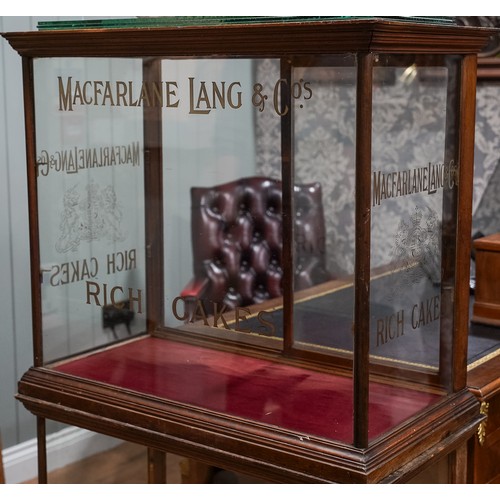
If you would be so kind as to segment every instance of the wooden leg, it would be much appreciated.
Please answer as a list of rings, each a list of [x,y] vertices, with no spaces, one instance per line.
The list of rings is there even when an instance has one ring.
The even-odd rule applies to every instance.
[[[47,473],[47,464],[46,441],[46,423],[45,419],[41,417],[37,417],[37,441],[38,463],[38,484],[47,484],[48,480]]]
[[[0,484],[5,484],[5,478],[3,464],[3,458],[2,454],[3,446],[2,448],[1,434],[0,436]]]
[[[450,479],[452,484],[463,484],[467,483],[467,458],[468,456],[467,443],[463,443],[458,449],[450,455]]]
[[[166,474],[166,452],[157,450],[152,448],[148,448],[148,484],[166,484],[167,477]]]
[[[210,482],[214,474],[215,468],[202,462],[186,458],[180,462],[181,474],[181,480],[182,484],[205,484]]]

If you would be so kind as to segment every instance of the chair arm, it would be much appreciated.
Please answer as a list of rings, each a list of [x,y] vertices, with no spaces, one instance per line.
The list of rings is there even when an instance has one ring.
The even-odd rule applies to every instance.
[[[208,278],[204,277],[202,278],[193,278],[184,288],[181,292],[180,296],[184,298],[192,298],[197,299],[203,296],[204,292],[208,289],[209,282]]]

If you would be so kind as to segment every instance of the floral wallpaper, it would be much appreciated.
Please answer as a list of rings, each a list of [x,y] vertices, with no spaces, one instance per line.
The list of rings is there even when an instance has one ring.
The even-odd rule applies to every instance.
[[[476,113],[475,152],[475,162],[474,185],[472,234],[479,232],[485,235],[500,232],[500,102],[500,85],[493,83],[478,83],[477,92]]]
[[[322,78],[319,69],[317,80],[313,70],[305,76],[312,77],[313,98],[305,104],[297,102],[294,109],[295,135],[294,167],[296,183],[316,181],[322,183],[327,236],[328,269],[335,275],[351,274],[354,269],[354,195],[356,90],[355,79],[349,79],[345,67],[343,75],[330,74],[328,78]],[[386,173],[423,169],[431,162],[445,162],[444,144],[446,121],[447,82],[444,68],[436,69],[427,79],[418,76],[411,68],[382,67],[376,70],[373,100],[373,159],[372,170]],[[372,266],[382,265],[401,257],[401,229],[418,222],[417,232],[436,220],[436,215],[441,213],[443,198],[441,193],[433,196],[421,193],[388,200],[372,209],[372,243]],[[256,113],[258,172],[263,175],[280,176],[281,162],[280,119],[275,114]],[[483,156],[489,160],[482,163],[479,175],[488,177],[495,163],[495,151],[499,135],[484,123],[500,116],[495,99],[489,91],[485,91],[478,112],[484,137]],[[260,61],[256,69],[258,81],[276,81],[279,77],[279,68],[275,60]],[[476,199],[484,191],[485,183],[479,180],[475,187]],[[439,243],[434,242],[434,247],[425,250],[439,256]],[[496,134],[496,142],[491,142],[490,137]]]

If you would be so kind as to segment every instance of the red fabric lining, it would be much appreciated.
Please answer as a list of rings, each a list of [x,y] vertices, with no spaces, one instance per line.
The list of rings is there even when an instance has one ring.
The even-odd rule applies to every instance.
[[[352,442],[352,379],[313,371],[245,356],[157,338],[144,338],[58,365],[56,370],[62,372],[155,396],[274,425],[305,435],[315,435],[348,443]],[[369,436],[373,438],[397,425],[436,401],[440,396],[377,383],[370,383]]]

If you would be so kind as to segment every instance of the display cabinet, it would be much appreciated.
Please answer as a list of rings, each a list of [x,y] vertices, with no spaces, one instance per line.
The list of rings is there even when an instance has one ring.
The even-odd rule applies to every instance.
[[[3,34],[23,59],[33,291],[34,364],[20,380],[18,398],[38,419],[40,482],[45,482],[45,418],[71,424],[148,446],[150,481],[164,481],[165,451],[274,482],[323,482],[362,483],[415,481],[430,468],[444,470],[444,481],[466,481],[467,443],[483,419],[477,398],[467,389],[469,270],[477,55],[493,30],[457,26],[448,18],[208,18],[146,18],[83,22],[41,23],[37,32]]]

